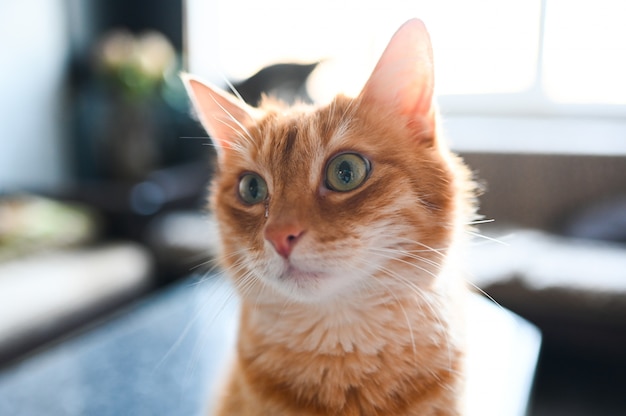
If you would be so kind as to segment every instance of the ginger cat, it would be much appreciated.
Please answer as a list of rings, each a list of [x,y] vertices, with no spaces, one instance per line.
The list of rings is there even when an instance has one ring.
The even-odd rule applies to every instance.
[[[433,101],[433,61],[429,37],[421,20],[410,20],[396,32],[358,97],[337,96],[331,104],[318,108],[304,105],[287,108],[268,99],[257,109],[189,75],[183,76],[197,114],[217,147],[218,171],[212,183],[211,206],[218,222],[221,245],[220,263],[234,283],[241,300],[241,314],[235,363],[217,404],[216,415],[278,415],[293,416],[334,415],[395,416],[462,415],[464,381],[463,300],[466,289],[455,254],[465,228],[474,218],[474,186],[467,168],[447,150],[438,131],[438,120]]]

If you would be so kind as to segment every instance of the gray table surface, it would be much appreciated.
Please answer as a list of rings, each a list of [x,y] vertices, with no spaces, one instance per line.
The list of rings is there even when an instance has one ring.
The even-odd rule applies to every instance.
[[[127,415],[205,415],[211,391],[217,383],[234,341],[237,322],[236,303],[231,288],[219,279],[209,278],[198,284],[198,277],[191,277],[131,306],[100,324],[0,371],[0,415],[22,416]],[[468,399],[469,415],[520,416],[525,414],[540,345],[540,335],[534,327],[522,319],[482,299],[475,297],[471,300]]]

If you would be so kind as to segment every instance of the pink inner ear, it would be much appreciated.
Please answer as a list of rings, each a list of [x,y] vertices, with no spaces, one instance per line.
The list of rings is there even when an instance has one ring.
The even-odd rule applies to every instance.
[[[393,36],[360,95],[364,102],[371,102],[379,105],[390,106],[402,114],[412,117],[418,116],[431,117],[434,80],[432,50],[429,35],[423,23],[417,19],[412,19],[405,23]]]
[[[218,156],[222,159],[234,142],[239,141],[239,138],[249,134],[245,126],[250,124],[253,120],[254,109],[243,102],[238,101],[235,97],[188,74],[183,74],[182,78],[195,110],[203,126],[218,149]]]

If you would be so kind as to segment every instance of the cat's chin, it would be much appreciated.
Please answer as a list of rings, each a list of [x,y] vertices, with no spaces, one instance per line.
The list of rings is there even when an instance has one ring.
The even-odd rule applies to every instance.
[[[324,279],[328,277],[325,273],[319,272],[314,272],[302,270],[298,268],[291,265],[287,265],[286,269],[280,277],[281,280],[285,280],[294,282],[299,285],[308,285],[319,280]]]
[[[290,264],[285,266],[285,268],[272,283],[272,287],[291,300],[304,303],[312,303],[327,302],[339,297],[344,294],[350,285],[352,279],[346,277],[323,271],[312,271],[301,269]]]

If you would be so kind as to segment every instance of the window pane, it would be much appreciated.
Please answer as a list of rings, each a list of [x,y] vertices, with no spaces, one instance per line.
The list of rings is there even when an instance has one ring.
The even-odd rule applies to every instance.
[[[432,21],[432,25],[439,94],[472,94],[520,92],[531,87],[535,81],[538,53],[541,4],[539,0],[496,0],[492,1],[457,1],[437,2],[438,6],[428,16]]]
[[[190,39],[191,63],[196,61],[195,55],[216,49],[216,70],[228,77],[237,79],[247,77],[263,66],[278,62],[292,61],[309,62],[325,58],[324,68],[320,68],[313,86],[326,86],[326,91],[316,91],[324,99],[340,91],[350,94],[358,92],[393,32],[408,18],[418,17],[424,20],[431,33],[434,45],[438,93],[443,94],[510,93],[524,90],[533,84],[535,76],[540,15],[540,0],[490,0],[478,1],[456,0],[419,1],[413,0],[385,0],[377,2],[364,2],[360,0],[319,0],[308,2],[300,2],[289,0],[217,0],[215,14],[209,18],[217,27],[202,21],[208,19],[206,12],[196,13],[194,9],[202,10],[199,4],[207,0],[188,0],[188,19],[194,38]],[[203,37],[205,44],[197,40],[197,28],[206,27],[212,34]],[[203,72],[208,69],[191,67],[191,70]],[[218,42],[218,47],[206,45],[206,42]]]
[[[589,103],[626,104],[626,0],[547,0],[544,59],[544,86],[549,97],[557,101],[567,103]]]

